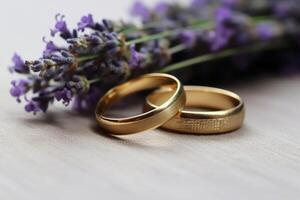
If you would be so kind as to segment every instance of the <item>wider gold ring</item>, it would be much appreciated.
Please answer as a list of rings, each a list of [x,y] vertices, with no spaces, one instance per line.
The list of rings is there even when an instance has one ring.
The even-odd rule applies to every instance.
[[[162,125],[162,128],[179,132],[197,134],[214,134],[227,132],[235,130],[241,127],[243,123],[245,112],[244,104],[241,98],[237,95],[229,91],[217,88],[197,86],[185,86],[184,89],[186,93],[186,107],[194,107],[209,109],[209,111],[200,111],[188,109],[186,108],[177,114],[176,116],[166,123]],[[147,96],[145,108],[147,110],[155,108],[161,104],[170,94],[171,90],[158,90]]]
[[[156,128],[160,126],[169,120],[177,114],[181,110],[182,110],[185,104],[185,94],[182,85],[178,79],[173,76],[166,74],[156,73],[144,75],[139,77],[122,84],[110,90],[102,97],[98,103],[95,114],[98,122],[102,128],[110,132],[111,134],[122,135],[130,134],[151,129]],[[112,104],[116,101],[128,95],[139,91],[151,89],[155,89],[156,88],[163,88],[172,91],[168,98],[167,97],[163,103],[161,100],[161,105],[157,106],[151,110],[135,116],[124,118],[113,118],[104,116],[107,111]]]

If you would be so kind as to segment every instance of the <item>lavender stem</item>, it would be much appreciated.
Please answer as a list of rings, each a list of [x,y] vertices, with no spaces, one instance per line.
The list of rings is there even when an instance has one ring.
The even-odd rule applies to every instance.
[[[126,45],[129,45],[136,44],[153,40],[160,39],[171,36],[172,34],[177,33],[175,32],[179,30],[177,29],[173,30],[170,30],[166,31],[156,34],[150,35],[137,39],[126,42]],[[183,27],[179,29],[200,29],[198,28],[208,29],[213,28],[214,24],[214,22],[210,21],[203,21],[202,19],[201,23],[195,23],[190,26],[186,27]],[[254,23],[258,23],[262,21],[270,20],[274,21],[268,16],[258,16],[250,18],[252,19]]]
[[[176,28],[175,30],[171,30],[162,32],[157,34],[150,35],[140,38],[126,42],[126,45],[129,46],[131,45],[149,41],[163,38],[168,37],[172,35],[178,31]],[[215,24],[211,21],[205,20],[200,20],[192,22],[190,27],[186,27],[186,29],[199,29],[197,28],[209,29],[213,27],[214,25]],[[258,23],[262,21],[266,21],[273,20],[268,16],[257,16],[255,17],[251,17],[254,22],[254,23]],[[90,60],[95,59],[100,56],[96,55],[88,55],[78,58],[78,62],[84,62]],[[173,54],[181,51],[186,49],[187,48],[183,45],[179,45],[175,47],[171,49],[170,48],[170,53]],[[136,31],[139,29],[135,29]]]
[[[250,45],[246,47],[240,47],[229,49],[223,51],[211,53],[209,54],[203,55],[190,59],[177,63],[167,66],[160,70],[159,71],[159,72],[164,73],[168,73],[174,71],[183,69],[193,65],[202,63],[210,61],[224,58],[244,53],[251,53],[269,49],[279,48],[284,46],[283,43],[275,43],[270,42],[266,43],[260,43],[252,45]]]
[[[180,44],[178,45],[177,45],[169,49],[169,53],[172,54],[174,54],[182,51],[188,48],[187,47],[185,44]]]

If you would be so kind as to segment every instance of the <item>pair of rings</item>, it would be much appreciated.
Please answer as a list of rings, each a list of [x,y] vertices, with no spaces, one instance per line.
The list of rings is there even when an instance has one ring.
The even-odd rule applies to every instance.
[[[197,86],[183,86],[177,78],[171,75],[158,73],[154,73],[138,77],[120,85],[108,91],[98,102],[95,114],[98,122],[100,126],[111,134],[120,135],[126,135],[160,127],[168,130],[185,133],[200,134],[213,134],[229,132],[240,128],[243,122],[245,113],[244,104],[241,98],[237,95],[229,91],[217,88]],[[155,89],[146,99],[144,109],[144,113],[130,117],[122,118],[114,118],[105,116],[107,112],[113,103],[129,95],[141,91],[151,89]]]

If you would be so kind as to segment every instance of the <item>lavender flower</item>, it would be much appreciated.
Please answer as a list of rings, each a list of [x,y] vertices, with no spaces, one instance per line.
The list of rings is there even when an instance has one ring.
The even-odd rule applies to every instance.
[[[261,38],[263,40],[268,40],[274,38],[275,34],[276,36],[276,31],[274,25],[273,25],[269,23],[260,23],[262,24],[258,24],[256,28],[256,32],[259,38]]]
[[[179,36],[181,40],[182,43],[186,45],[186,46],[191,48],[194,47],[195,43],[196,45],[197,37],[197,32],[193,31],[187,31],[189,30],[181,32],[180,36]]]
[[[137,51],[136,50],[134,45],[133,44],[130,48],[131,52],[130,51],[129,66],[133,68],[140,67],[144,67],[143,65],[145,64],[143,64],[146,60],[147,55],[146,57],[146,55]]]
[[[11,96],[15,97],[19,103],[21,101],[20,98],[22,96],[29,90],[29,82],[27,80],[21,79],[17,81],[15,81],[15,80],[11,82],[12,88],[11,87],[10,92]]]
[[[29,73],[29,67],[25,65],[24,61],[22,59],[19,55],[15,53],[12,59],[13,63],[13,67],[12,65],[11,70],[16,72],[18,73],[25,74]]]
[[[86,15],[88,16],[84,16],[80,19],[82,20],[78,23],[78,30],[80,30],[84,31],[85,28],[93,28],[95,25],[93,18],[94,17],[90,14]]]
[[[224,48],[229,45],[235,44],[239,45],[240,44],[244,44],[250,41],[251,41],[250,25],[248,22],[248,18],[240,12],[234,11],[229,8],[225,7],[222,7],[217,9],[215,15],[216,25],[214,35],[211,42],[211,48],[213,51],[217,51]]]
[[[32,100],[33,101],[27,101],[27,104],[25,106],[25,111],[30,113],[32,112],[33,114],[37,114],[36,113],[41,111],[41,109],[38,102],[36,102]]]
[[[300,7],[290,0],[284,2],[276,1],[269,1],[261,8],[254,8],[250,2],[235,0],[191,0],[191,4],[185,5],[160,2],[153,7],[149,7],[139,2],[134,3],[131,13],[140,19],[142,26],[138,26],[132,23],[113,21],[106,19],[97,22],[91,14],[84,15],[77,24],[76,28],[70,29],[63,15],[57,13],[55,26],[51,31],[51,36],[50,40],[43,39],[46,45],[41,57],[35,60],[24,62],[18,54],[14,55],[11,70],[23,76],[23,78],[12,82],[10,93],[19,103],[23,98],[26,102],[25,110],[31,113],[46,112],[48,108],[53,102],[58,101],[67,106],[72,103],[74,109],[82,111],[93,110],[100,97],[112,87],[129,79],[148,72],[157,71],[169,72],[180,69],[195,66],[191,71],[187,70],[180,73],[181,79],[185,75],[193,78],[203,84],[209,84],[218,80],[223,80],[229,77],[240,76],[255,70],[251,64],[268,63],[268,50],[272,49],[272,61],[273,71],[278,68],[280,63],[286,65],[279,58],[284,54],[299,56],[300,40]],[[197,68],[196,64],[200,64],[205,61],[216,61]],[[58,46],[56,42],[59,36],[64,43]],[[284,46],[285,52],[280,48]],[[255,55],[248,55],[255,52]],[[226,60],[219,60],[226,57]],[[273,56],[276,52],[277,56]]]
[[[132,15],[141,17],[145,21],[150,19],[151,15],[150,11],[142,2],[136,1],[138,2],[135,2],[131,10],[131,13]]]
[[[68,28],[66,22],[64,19],[65,16],[60,14],[57,14],[55,18],[56,20],[55,28],[51,30],[51,35],[54,36],[58,33],[59,33],[62,38],[66,39],[74,37],[76,37],[77,33],[74,29],[73,34]]]
[[[275,4],[274,9],[275,14],[279,17],[284,18],[288,16],[292,13],[293,7],[296,5],[291,2],[293,1],[283,1],[277,4]]]
[[[193,0],[191,3],[192,6],[195,7],[201,8],[202,7],[206,5],[207,4],[207,0]]]
[[[223,5],[228,6],[226,7],[234,8],[238,6],[241,2],[241,0],[223,0]]]
[[[45,57],[49,56],[53,53],[58,51],[62,49],[60,48],[56,45],[55,45],[53,41],[46,41],[45,37],[44,36],[43,40],[46,44],[46,47],[43,53],[44,58]]]
[[[170,7],[167,3],[163,2],[159,2],[159,3],[155,5],[154,10],[154,11],[160,15],[166,15],[170,8]]]
[[[73,105],[73,109],[74,109],[78,111],[88,111],[92,108],[96,108],[95,107],[99,99],[99,97],[103,95],[103,92],[97,87],[91,87],[88,92],[87,94],[83,95],[84,96],[79,95],[75,97]]]
[[[216,12],[216,21],[217,23],[215,32],[215,36],[212,41],[212,50],[218,50],[225,47],[229,42],[229,41],[233,36],[235,33],[235,28],[232,21],[233,15],[232,11],[226,8],[219,8]]]
[[[70,101],[71,102],[73,95],[72,91],[66,88],[62,88],[64,89],[58,91],[55,93],[55,97],[57,101],[61,101],[62,100],[64,105],[67,105],[65,106],[69,105]]]

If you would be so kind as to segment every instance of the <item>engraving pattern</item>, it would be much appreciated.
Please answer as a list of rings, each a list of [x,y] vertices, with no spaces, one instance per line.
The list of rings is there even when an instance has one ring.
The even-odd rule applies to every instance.
[[[175,123],[177,127],[178,128],[192,132],[200,132],[204,130],[207,131],[217,131],[230,129],[231,127],[242,119],[242,113],[239,113],[239,114],[227,117],[215,119],[197,119],[179,118],[175,119]]]

